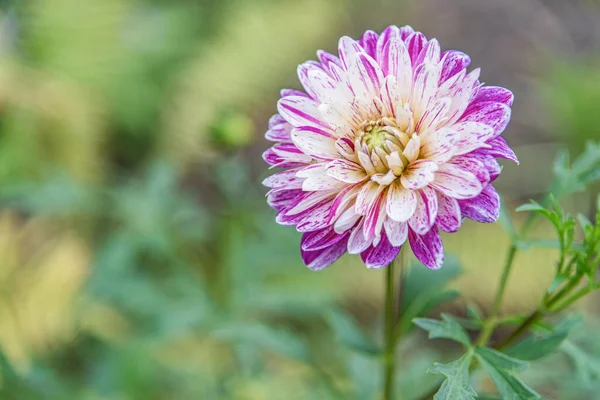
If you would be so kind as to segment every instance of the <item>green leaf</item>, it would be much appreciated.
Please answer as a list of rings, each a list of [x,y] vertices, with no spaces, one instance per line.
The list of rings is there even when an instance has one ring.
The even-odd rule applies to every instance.
[[[547,290],[548,293],[552,293],[559,287],[564,283],[570,280],[570,276],[561,275],[557,275],[554,279]]]
[[[540,212],[546,214],[548,213],[548,210],[538,203],[532,200],[531,201],[530,203],[524,204],[516,208],[516,212],[531,211]]]
[[[518,357],[519,359],[531,361],[540,359],[555,352],[559,348],[562,343],[568,336],[568,332],[555,332],[541,337],[531,336],[527,338],[511,348],[507,349],[505,353],[513,357]]]
[[[412,321],[421,328],[429,332],[429,339],[440,338],[446,338],[463,344],[469,348],[471,345],[470,340],[466,331],[454,318],[446,314],[442,314],[442,321],[424,318],[417,318]]]
[[[484,347],[478,347],[475,352],[476,356],[478,360],[486,370],[496,386],[503,399],[517,400],[540,399],[542,397],[517,377],[513,375],[513,373],[522,371],[528,367],[527,363],[516,359],[490,348]]]
[[[474,352],[470,351],[458,359],[450,363],[444,364],[436,363],[426,372],[433,373],[442,375],[446,377],[439,390],[434,396],[434,400],[473,400],[477,398],[477,394],[471,386],[469,372],[469,368]]]
[[[381,348],[371,340],[367,334],[362,331],[351,316],[342,311],[336,310],[331,310],[327,316],[327,320],[341,343],[350,349],[371,356],[381,354]]]

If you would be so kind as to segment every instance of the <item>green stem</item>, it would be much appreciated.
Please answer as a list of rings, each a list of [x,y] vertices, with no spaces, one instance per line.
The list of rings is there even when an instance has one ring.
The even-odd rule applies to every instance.
[[[486,345],[490,338],[497,324],[497,319],[505,292],[507,283],[516,253],[517,247],[513,244],[509,249],[506,259],[502,275],[490,315],[485,322],[479,337],[477,341],[477,345]]]
[[[542,318],[544,314],[541,310],[536,310],[510,335],[494,348],[501,350],[511,345],[524,333],[534,324]]]
[[[552,313],[557,313],[563,311],[575,302],[598,288],[594,286],[589,286],[572,295],[568,298],[561,304],[551,309]]]
[[[385,344],[383,359],[384,385],[384,400],[392,400],[394,397],[394,381],[396,366],[396,359],[395,354],[397,339],[398,337],[395,332],[396,324],[396,311],[397,297],[395,291],[395,285],[394,262],[386,267],[385,288],[386,286],[385,301],[384,307],[385,309],[385,324],[384,328]],[[401,265],[402,258],[398,258]]]

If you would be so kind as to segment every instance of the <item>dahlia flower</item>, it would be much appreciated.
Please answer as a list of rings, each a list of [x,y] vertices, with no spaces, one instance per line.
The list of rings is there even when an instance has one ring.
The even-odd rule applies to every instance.
[[[301,242],[302,259],[310,268],[318,270],[328,266],[345,253],[359,254],[368,268],[385,267],[393,261],[407,239],[415,257],[432,270],[442,266],[444,253],[440,232],[457,232],[464,217],[481,222],[494,222],[499,216],[499,196],[491,184],[500,174],[501,168],[496,159],[518,160],[501,135],[510,119],[513,94],[505,88],[484,86],[479,80],[480,70],[466,71],[471,59],[466,54],[452,50],[442,52],[437,39],[427,40],[425,36],[409,27],[390,26],[380,34],[368,30],[359,41],[343,36],[339,42],[339,57],[323,51],[316,52],[319,62],[309,61],[298,66],[298,75],[305,91],[282,90],[277,113],[270,119],[266,139],[277,143],[263,154],[265,161],[273,167],[286,169],[265,179],[263,184],[271,189],[267,195],[269,205],[277,211],[276,222],[293,226],[303,234]]]

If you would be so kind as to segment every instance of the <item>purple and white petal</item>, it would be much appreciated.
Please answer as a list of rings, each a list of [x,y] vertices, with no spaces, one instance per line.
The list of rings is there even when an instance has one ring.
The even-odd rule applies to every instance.
[[[379,244],[375,247],[371,247],[362,253],[361,252],[361,257],[368,269],[376,269],[385,267],[392,263],[392,262],[398,255],[401,248],[392,246],[387,238],[384,234]]]
[[[492,185],[487,185],[478,197],[466,200],[459,200],[459,204],[463,215],[466,217],[481,223],[493,223],[499,218],[500,210],[500,198],[496,190]]]
[[[411,248],[417,259],[427,267],[434,270],[441,268],[444,261],[444,249],[440,234],[437,228],[433,228],[423,235],[419,235],[411,229],[409,232],[409,241]]]

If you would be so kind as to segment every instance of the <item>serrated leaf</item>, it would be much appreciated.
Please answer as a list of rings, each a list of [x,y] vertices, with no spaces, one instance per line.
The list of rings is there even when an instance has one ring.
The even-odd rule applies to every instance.
[[[512,373],[518,372],[527,368],[527,363],[516,359],[490,348],[484,347],[479,347],[475,350],[475,354],[478,360],[483,366],[496,386],[503,399],[514,400],[518,400],[541,399],[541,396]]]
[[[463,344],[468,347],[471,345],[469,337],[464,328],[452,317],[446,314],[442,314],[442,321],[438,320],[423,318],[417,318],[412,321],[421,328],[429,332],[429,339],[440,338],[446,338]]]
[[[434,396],[434,400],[473,400],[477,398],[477,394],[471,386],[469,372],[469,368],[474,352],[470,351],[451,363],[443,364],[437,363],[426,372],[442,375],[446,377],[439,390]]]
[[[367,334],[363,332],[353,319],[347,314],[341,311],[332,311],[327,314],[327,319],[335,334],[339,341],[348,348],[361,353],[372,356],[380,354],[381,350],[379,346],[372,341]]]

